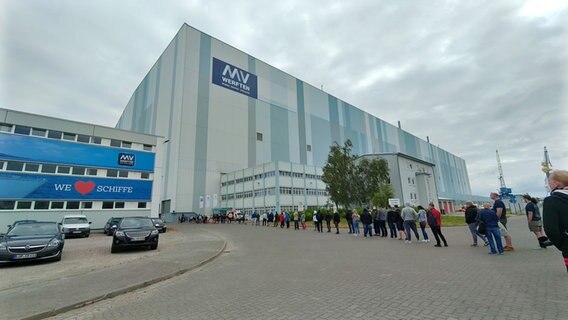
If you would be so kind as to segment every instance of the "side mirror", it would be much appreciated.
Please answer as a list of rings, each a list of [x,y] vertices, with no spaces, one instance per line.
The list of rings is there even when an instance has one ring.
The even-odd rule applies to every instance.
[[[93,223],[91,222],[89,222],[89,225]]]

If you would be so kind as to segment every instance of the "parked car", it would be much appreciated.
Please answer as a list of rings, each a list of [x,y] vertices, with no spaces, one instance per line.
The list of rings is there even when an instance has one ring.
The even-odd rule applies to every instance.
[[[90,233],[90,226],[91,222],[88,221],[86,215],[66,215],[62,220],[61,225],[61,229],[63,234],[67,237],[77,236],[78,237],[89,237]]]
[[[154,224],[155,227],[159,232],[164,233],[167,231],[167,226],[165,222],[161,219],[157,218],[153,218],[151,219]]]
[[[29,222],[21,222],[12,225],[8,233],[0,237],[0,263],[6,263],[39,260],[44,260],[57,261],[61,260],[64,243],[64,236],[56,222],[31,221]]]
[[[116,227],[113,235],[113,239],[111,249],[111,253],[115,253],[125,248],[132,247],[148,247],[152,250],[158,249],[159,233],[151,219],[147,217],[124,217]]]
[[[113,235],[115,230],[113,227],[113,226],[117,226],[122,218],[123,217],[112,217],[108,219],[104,226],[103,231],[107,236],[111,236]]]

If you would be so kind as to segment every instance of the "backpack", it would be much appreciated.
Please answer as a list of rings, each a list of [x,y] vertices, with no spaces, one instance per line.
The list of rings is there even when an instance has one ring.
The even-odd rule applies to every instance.
[[[436,216],[431,213],[431,211],[428,211],[427,214],[427,222],[430,227],[437,227],[438,225],[437,221]]]

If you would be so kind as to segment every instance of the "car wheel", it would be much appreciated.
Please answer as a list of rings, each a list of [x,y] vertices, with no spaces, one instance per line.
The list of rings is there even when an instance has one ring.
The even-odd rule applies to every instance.
[[[57,261],[60,261],[62,257],[62,251],[60,251],[58,255],[52,259],[50,260],[55,262]]]
[[[121,250],[117,247],[113,245],[111,247],[111,253],[116,253],[120,251]]]
[[[90,233],[87,233],[85,236],[85,238],[88,238],[90,235]]]
[[[166,230],[168,229],[164,228],[163,231],[163,233],[166,233]]]
[[[151,245],[150,248],[152,250],[156,250],[158,248],[158,244],[153,244],[155,245]]]

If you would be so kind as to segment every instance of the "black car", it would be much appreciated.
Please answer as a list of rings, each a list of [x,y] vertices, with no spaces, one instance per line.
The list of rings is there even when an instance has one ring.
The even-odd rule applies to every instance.
[[[167,226],[165,222],[161,219],[157,218],[153,218],[151,219],[154,224],[155,227],[159,232],[164,233],[167,231]]]
[[[59,225],[54,222],[32,221],[30,222],[20,222],[12,226],[6,234],[0,237],[0,263],[4,263],[39,260],[57,261],[61,260],[64,243],[64,237],[60,230]]]
[[[105,224],[103,230],[104,234],[111,236],[113,235],[115,230],[114,230],[113,226],[118,226],[122,218],[123,217],[110,217]]]
[[[111,253],[115,253],[124,248],[133,247],[149,247],[152,251],[158,248],[159,233],[151,219],[147,217],[123,217],[117,226],[113,235],[113,240],[111,248]]]

